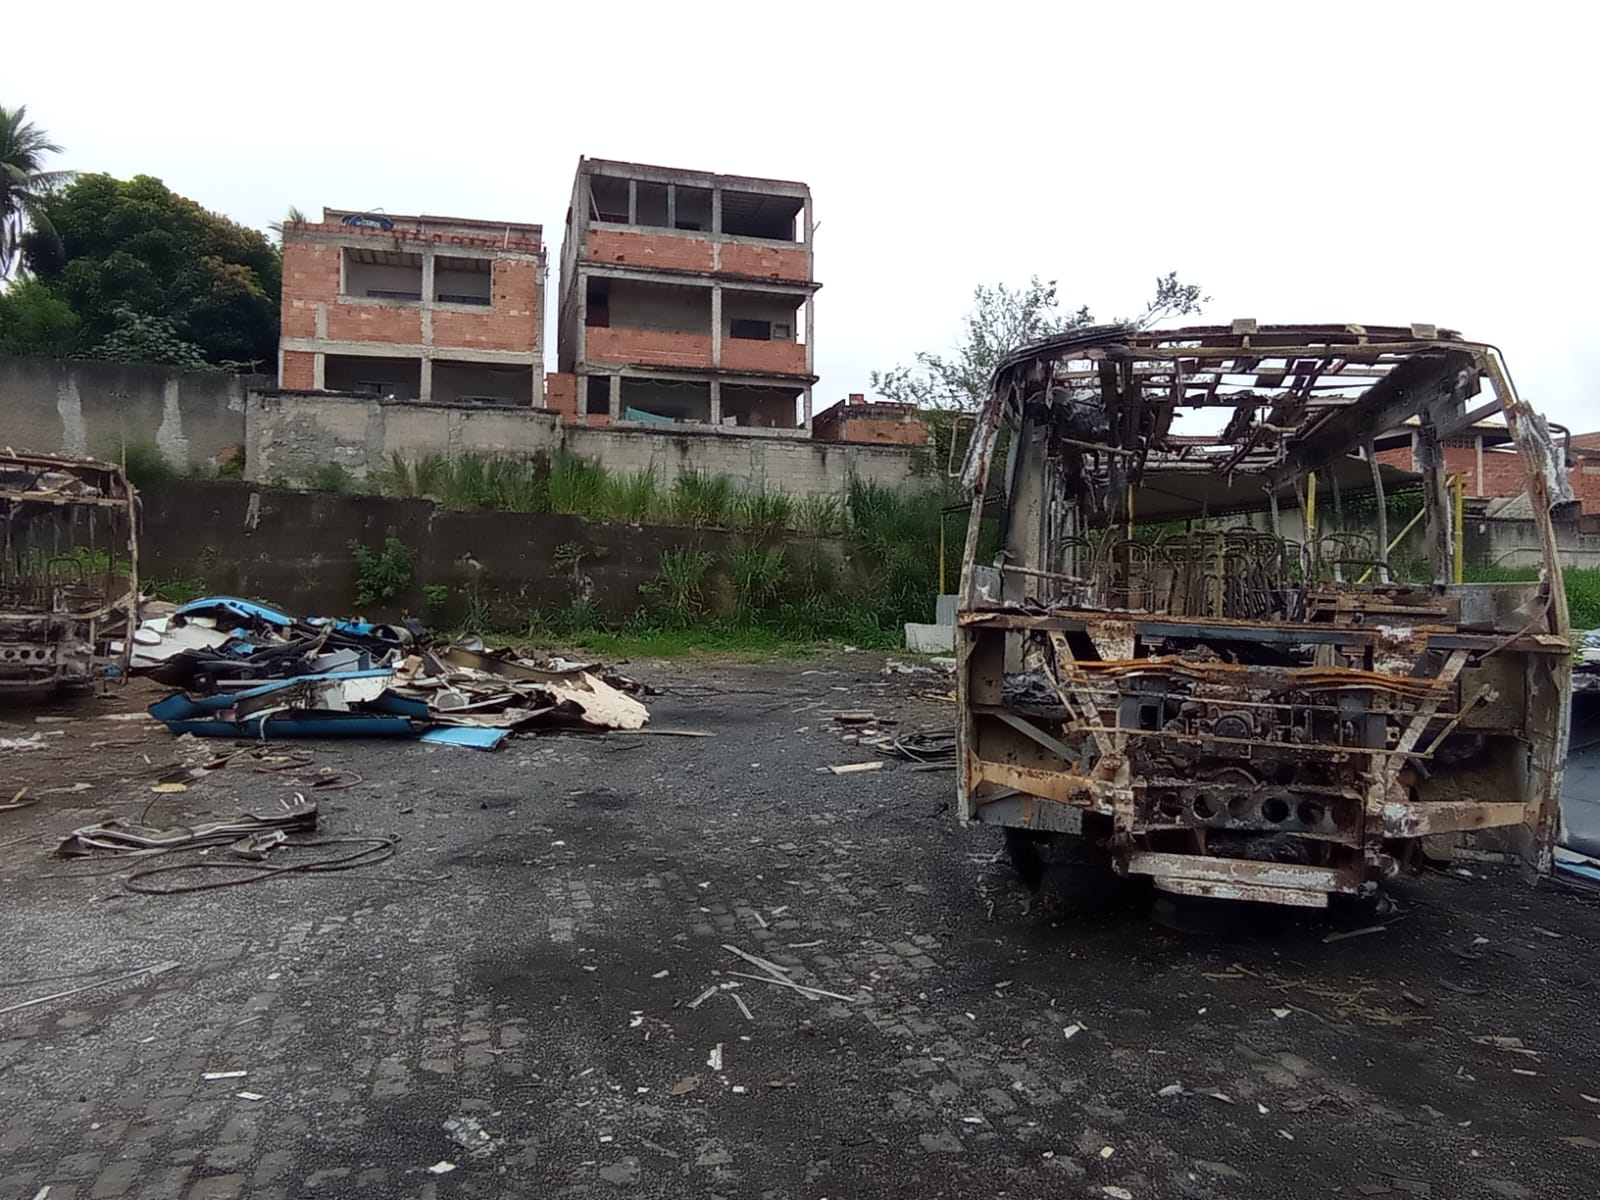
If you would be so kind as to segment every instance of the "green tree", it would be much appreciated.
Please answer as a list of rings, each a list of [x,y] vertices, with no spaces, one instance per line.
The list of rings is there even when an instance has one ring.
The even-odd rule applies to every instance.
[[[977,285],[973,293],[974,306],[965,316],[965,334],[950,356],[918,351],[914,367],[898,366],[888,371],[873,371],[870,377],[873,389],[891,401],[912,404],[921,409],[956,410],[976,408],[986,393],[991,374],[1004,355],[1023,345],[1062,332],[1095,324],[1095,319],[1087,305],[1065,313],[1058,309],[1058,282],[1033,276],[1023,287]],[[1142,313],[1125,321],[1145,328],[1165,319],[1198,313],[1209,300],[1199,285],[1182,283],[1174,271],[1156,280],[1155,293]]]
[[[8,279],[16,262],[25,227],[46,242],[54,238],[55,232],[45,212],[45,203],[51,192],[65,184],[74,176],[68,171],[45,171],[41,168],[47,156],[62,153],[61,147],[51,142],[47,133],[26,120],[26,105],[11,109],[0,106],[0,280]]]
[[[68,303],[82,322],[85,354],[130,356],[146,345],[183,360],[194,347],[203,362],[215,365],[260,365],[276,359],[281,278],[281,253],[260,231],[241,226],[169,190],[159,179],[144,175],[123,182],[104,174],[85,174],[45,198],[42,210],[60,237],[56,242],[31,231],[23,237],[23,253],[30,270]]]
[[[0,294],[0,353],[19,355],[26,354],[66,358],[76,354],[81,345],[81,323],[68,304],[43,284],[33,279],[18,279],[11,282]]]

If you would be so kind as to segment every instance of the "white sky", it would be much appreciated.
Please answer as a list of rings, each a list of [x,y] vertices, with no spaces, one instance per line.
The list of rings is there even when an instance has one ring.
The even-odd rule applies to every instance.
[[[173,189],[249,225],[264,226],[294,204],[314,215],[322,205],[542,222],[552,254],[546,321],[553,333],[561,228],[579,154],[809,182],[817,215],[817,408],[867,386],[868,373],[954,341],[974,283],[1058,278],[1066,306],[1088,303],[1101,318],[1137,311],[1159,273],[1174,269],[1213,295],[1205,319],[1440,324],[1501,345],[1523,396],[1575,430],[1600,428],[1593,381],[1600,373],[1596,6],[1585,4],[1062,4],[645,4],[290,5],[239,3],[72,4],[69,29],[24,39],[7,54],[0,103],[20,104],[66,148],[60,167],[159,176]]]

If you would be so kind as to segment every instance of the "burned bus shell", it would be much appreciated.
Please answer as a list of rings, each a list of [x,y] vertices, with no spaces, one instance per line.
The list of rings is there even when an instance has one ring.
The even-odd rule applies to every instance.
[[[1174,893],[1322,907],[1334,893],[1364,895],[1415,858],[1421,838],[1482,838],[1518,855],[1531,872],[1548,872],[1556,829],[1570,677],[1568,615],[1549,510],[1571,494],[1544,421],[1518,399],[1497,350],[1431,327],[1233,325],[1158,332],[1108,326],[1072,332],[1013,352],[996,371],[963,470],[974,503],[966,540],[957,625],[960,744],[957,809],[961,822],[1000,825],[1025,871],[1064,845]],[[1500,412],[1522,463],[1543,560],[1539,583],[1463,585],[1441,439]],[[1384,493],[1405,482],[1422,487],[1429,579],[1404,584],[1392,575]],[[1378,463],[1373,438],[1411,424],[1420,477]],[[1318,530],[1317,513],[1363,506],[1372,531]],[[999,550],[992,563],[976,561],[985,520],[999,517]],[[990,479],[998,445],[1005,444],[1004,478]]]
[[[97,683],[125,680],[138,605],[136,504],[134,490],[119,467],[94,461],[0,453],[0,699],[86,689]]]

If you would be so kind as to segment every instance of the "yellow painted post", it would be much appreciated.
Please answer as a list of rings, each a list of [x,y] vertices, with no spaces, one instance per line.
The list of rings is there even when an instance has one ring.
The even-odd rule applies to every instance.
[[[939,590],[941,595],[949,594],[946,585],[946,515],[942,510],[939,519],[940,526],[939,547]]]
[[[1453,515],[1453,582],[1460,585],[1464,580],[1464,476],[1458,472],[1453,478],[1454,492]]]

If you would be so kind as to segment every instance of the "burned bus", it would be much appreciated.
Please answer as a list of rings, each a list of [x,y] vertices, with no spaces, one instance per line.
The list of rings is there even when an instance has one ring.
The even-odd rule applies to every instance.
[[[1571,668],[1568,616],[1550,509],[1572,495],[1547,424],[1518,397],[1498,350],[1435,327],[1267,326],[1239,323],[1159,332],[1118,326],[1078,329],[1014,351],[995,371],[962,470],[972,500],[957,615],[959,821],[1003,827],[1014,861],[1033,883],[1054,860],[1101,862],[1167,893],[1318,907],[1335,895],[1374,896],[1381,880],[1416,862],[1433,839],[1482,841],[1546,873],[1556,830]],[[1441,453],[1445,438],[1498,413],[1516,447],[1543,561],[1536,583],[1462,583],[1459,505]],[[1388,500],[1403,488],[1413,497],[1426,550],[1397,561]],[[1412,430],[1415,471],[1381,462],[1373,441],[1395,428]]]
[[[9,453],[0,454],[0,699],[78,691],[126,679],[138,607],[136,498],[122,469],[103,462]]]

